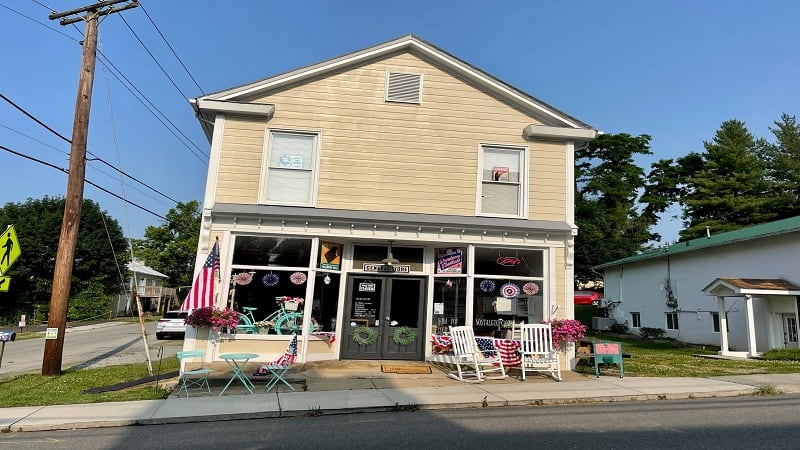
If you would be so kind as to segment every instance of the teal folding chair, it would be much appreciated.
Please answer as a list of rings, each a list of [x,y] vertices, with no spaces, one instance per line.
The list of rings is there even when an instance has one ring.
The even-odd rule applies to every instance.
[[[293,335],[284,354],[280,356],[277,360],[262,365],[254,375],[271,375],[272,377],[265,386],[266,391],[269,391],[276,386],[278,382],[282,382],[292,390],[296,389],[285,379],[285,375],[293,364],[297,355],[297,335]]]
[[[179,396],[182,390],[189,397],[189,390],[202,390],[204,387],[208,394],[211,394],[208,377],[214,370],[204,367],[204,350],[191,350],[189,351],[180,351],[176,353],[181,366],[180,382],[178,392]],[[186,363],[191,363],[195,359],[199,360],[200,366],[190,370],[185,369]]]

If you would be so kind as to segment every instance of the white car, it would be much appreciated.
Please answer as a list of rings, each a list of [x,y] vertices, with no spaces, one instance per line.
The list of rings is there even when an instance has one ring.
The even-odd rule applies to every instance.
[[[169,311],[164,313],[157,323],[156,334],[156,339],[161,340],[169,336],[174,336],[182,338],[185,336],[185,330],[186,326],[185,322],[188,315],[188,311]]]

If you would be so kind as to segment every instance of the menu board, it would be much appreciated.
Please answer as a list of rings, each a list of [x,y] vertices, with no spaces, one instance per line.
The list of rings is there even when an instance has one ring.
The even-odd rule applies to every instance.
[[[376,316],[376,312],[377,308],[375,304],[375,299],[368,297],[356,297],[353,301],[353,305],[352,316],[356,318],[373,318]]]

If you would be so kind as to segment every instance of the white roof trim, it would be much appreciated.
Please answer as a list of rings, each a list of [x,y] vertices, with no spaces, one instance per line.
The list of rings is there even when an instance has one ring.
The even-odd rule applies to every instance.
[[[572,128],[564,128],[532,124],[527,126],[523,130],[525,137],[530,138],[542,137],[543,138],[568,138],[580,140],[590,140],[596,138],[598,134],[596,130],[581,128],[576,129]]]
[[[250,103],[199,98],[195,100],[198,110],[221,112],[224,113],[234,113],[269,117],[273,115],[275,110],[274,105],[269,104]]]
[[[206,97],[218,100],[229,100],[288,84],[345,66],[405,48],[412,48],[435,59],[451,69],[505,96],[540,112],[557,120],[569,127],[580,129],[585,128],[569,118],[559,114],[548,108],[513,90],[494,79],[461,62],[453,57],[422,42],[413,36],[407,36],[397,40],[327,62],[256,82],[249,85],[220,92]]]

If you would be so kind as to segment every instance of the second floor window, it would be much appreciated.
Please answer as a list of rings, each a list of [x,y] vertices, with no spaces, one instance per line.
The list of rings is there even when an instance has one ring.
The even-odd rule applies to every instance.
[[[526,153],[524,148],[507,147],[484,145],[481,149],[481,181],[479,197],[479,214],[483,215],[520,217],[525,215],[524,206],[526,198],[525,193],[526,178],[525,169]]]
[[[318,135],[313,133],[296,133],[272,131],[269,135],[266,169],[262,183],[262,203],[300,205],[309,206],[314,204],[314,193],[316,178]]]

